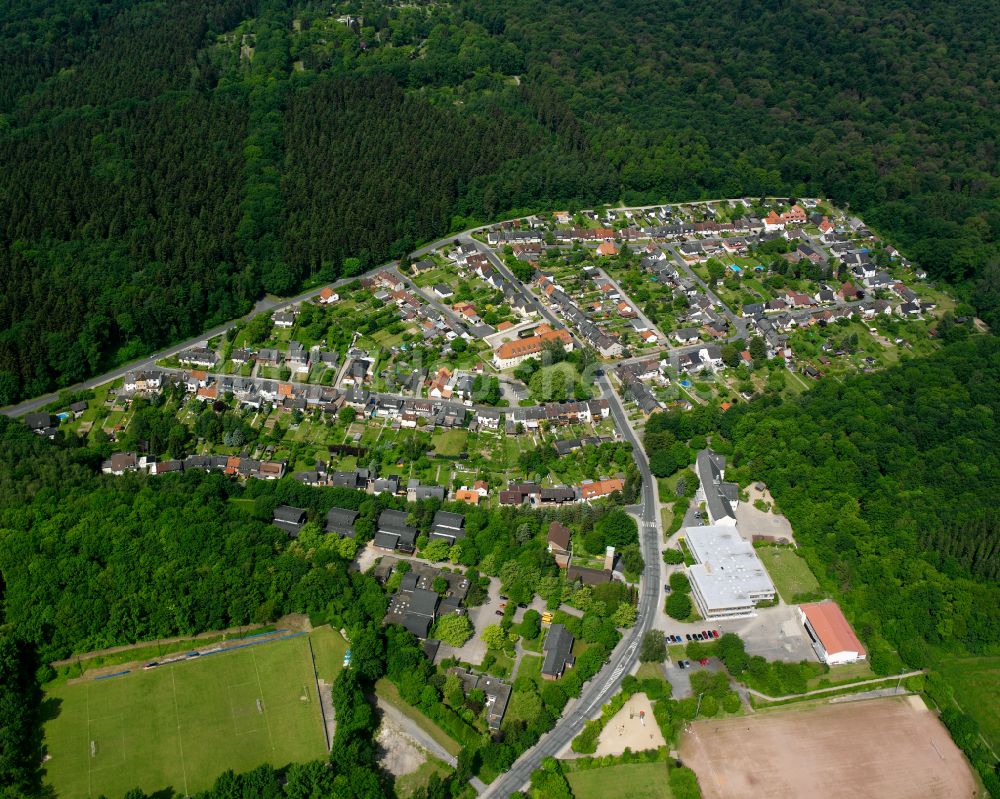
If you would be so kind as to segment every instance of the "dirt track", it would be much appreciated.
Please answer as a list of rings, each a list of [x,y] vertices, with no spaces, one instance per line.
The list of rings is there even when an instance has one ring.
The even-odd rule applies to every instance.
[[[943,726],[916,696],[794,708],[747,717],[695,722],[681,740],[680,757],[697,773],[704,799],[796,799],[820,795],[827,799],[870,797],[881,799],[967,799],[975,796],[975,783],[967,763]]]

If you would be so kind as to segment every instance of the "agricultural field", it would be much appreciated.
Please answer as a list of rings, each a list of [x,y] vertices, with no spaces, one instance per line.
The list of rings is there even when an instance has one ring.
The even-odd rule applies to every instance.
[[[46,781],[61,798],[119,796],[136,786],[149,793],[170,789],[186,796],[209,787],[223,770],[248,771],[265,762],[278,766],[323,757],[327,751],[310,649],[310,636],[303,634],[182,661],[102,679],[86,679],[56,684],[47,694],[47,703],[57,709],[45,725]],[[316,638],[318,659],[324,678],[331,681],[342,666],[342,650],[333,639],[340,637],[326,627],[311,633]]]
[[[782,599],[787,603],[793,603],[798,595],[815,593],[820,590],[819,584],[805,560],[791,548],[770,546],[756,548],[756,553],[764,564]]]
[[[672,795],[668,782],[668,768],[665,762],[621,764],[577,771],[569,771],[566,775],[576,799],[605,799],[612,796],[626,795],[631,799],[671,799]],[[622,791],[627,785],[627,792]]]
[[[704,799],[755,799],[760,796],[779,797],[829,796],[833,797],[876,796],[882,799],[946,799],[976,796],[976,782],[966,760],[936,716],[915,696],[776,709],[744,717],[695,721],[683,737],[679,749],[681,759],[697,773]]]

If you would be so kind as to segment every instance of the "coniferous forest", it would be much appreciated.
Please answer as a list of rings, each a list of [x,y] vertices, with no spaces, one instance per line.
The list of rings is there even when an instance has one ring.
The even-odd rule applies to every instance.
[[[738,196],[822,194],[849,206],[933,276],[951,281],[986,322],[1000,323],[995,89],[1000,55],[989,4],[836,1],[817,7],[759,4],[557,0],[540,6],[523,0],[397,5],[378,1],[332,4],[300,0],[212,0],[157,4],[118,0],[7,0],[0,11],[0,356],[0,405],[62,387],[246,311],[266,291],[281,294],[342,274],[346,258],[370,267],[428,240],[517,209]],[[346,13],[360,16],[350,26],[336,19]]]

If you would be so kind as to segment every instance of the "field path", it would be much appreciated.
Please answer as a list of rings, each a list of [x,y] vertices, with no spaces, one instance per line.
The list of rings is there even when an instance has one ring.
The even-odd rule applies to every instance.
[[[209,631],[191,636],[178,636],[144,641],[76,654],[71,657],[49,663],[54,668],[70,665],[95,658],[149,647],[158,644],[164,646],[176,643],[189,642],[196,643],[203,640],[221,637],[226,638],[230,636],[243,637],[267,627],[284,628],[294,631],[311,631],[308,618],[300,614],[290,614],[269,625],[244,625],[221,630]]]
[[[751,688],[744,688],[748,693],[767,701],[781,701],[845,690],[855,687],[886,682],[896,679],[901,679],[925,674],[926,670],[918,670],[889,676],[817,689],[800,694],[772,697]]]

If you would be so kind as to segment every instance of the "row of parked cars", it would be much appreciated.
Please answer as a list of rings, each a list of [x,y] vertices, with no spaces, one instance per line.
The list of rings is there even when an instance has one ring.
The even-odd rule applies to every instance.
[[[706,641],[719,638],[719,630],[705,630],[698,632],[685,634],[684,638],[677,634],[666,634],[667,643],[683,643],[686,641]]]

